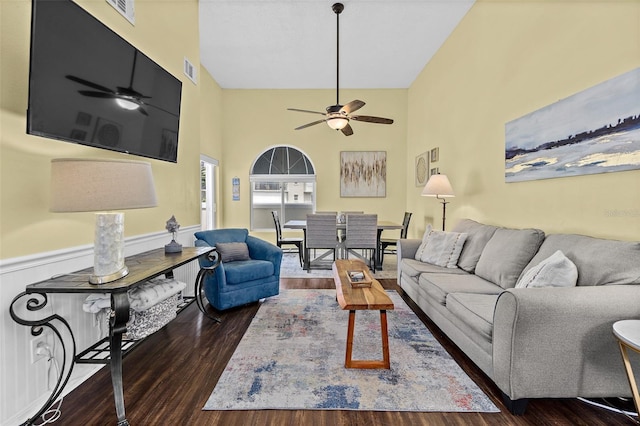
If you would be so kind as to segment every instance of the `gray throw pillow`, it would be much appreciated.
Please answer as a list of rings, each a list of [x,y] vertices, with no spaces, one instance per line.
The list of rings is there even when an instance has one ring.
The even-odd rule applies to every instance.
[[[531,268],[526,272],[522,274],[515,287],[518,288],[555,287],[572,287],[576,286],[578,275],[577,266],[558,249],[554,254],[540,262],[539,264]]]
[[[216,250],[220,255],[220,262],[229,262],[246,260],[250,260],[248,248],[247,244],[243,242],[233,242],[229,243],[216,243]]]
[[[431,224],[429,224],[426,229],[423,235],[422,240],[422,241],[415,254],[414,259],[420,261],[421,261],[422,255],[426,246],[429,236],[433,230]]]
[[[483,250],[476,267],[475,274],[482,278],[496,284],[505,289],[514,287],[521,273],[538,250],[544,239],[544,232],[538,229],[518,229],[498,228]]]
[[[420,261],[448,268],[456,268],[458,259],[467,236],[468,235],[464,233],[448,232],[432,230],[423,241],[424,247],[421,254]]]

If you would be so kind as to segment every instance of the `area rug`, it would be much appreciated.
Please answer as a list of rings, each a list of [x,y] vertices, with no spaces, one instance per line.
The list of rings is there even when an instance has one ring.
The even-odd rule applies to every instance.
[[[396,307],[388,315],[391,370],[344,369],[344,364],[348,311],[341,310],[337,304],[335,290],[283,290],[279,296],[266,299],[262,304],[203,409],[211,410],[311,409],[389,411],[500,412],[496,406],[462,370],[395,291],[388,292]],[[357,311],[354,343],[354,359],[378,359],[382,358],[381,349],[379,311]]]
[[[331,262],[327,262],[326,269],[312,269],[309,271],[303,270],[300,264],[298,254],[285,252],[282,260],[280,278],[332,278]],[[397,260],[395,255],[385,255],[383,266],[383,269],[375,272],[374,277],[378,279],[392,279],[397,278]]]

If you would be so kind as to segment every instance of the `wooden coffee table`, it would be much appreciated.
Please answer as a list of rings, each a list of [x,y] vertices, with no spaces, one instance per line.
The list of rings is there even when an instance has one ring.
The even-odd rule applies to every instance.
[[[345,368],[376,369],[390,369],[390,364],[387,321],[386,310],[394,310],[394,304],[377,280],[372,279],[371,287],[357,288],[352,287],[347,275],[347,271],[363,270],[371,274],[365,263],[359,260],[337,260],[332,264],[333,276],[336,287],[338,303],[343,310],[349,310],[348,333],[347,337],[345,363]],[[356,310],[380,310],[380,315],[382,344],[383,360],[352,360],[353,340]]]

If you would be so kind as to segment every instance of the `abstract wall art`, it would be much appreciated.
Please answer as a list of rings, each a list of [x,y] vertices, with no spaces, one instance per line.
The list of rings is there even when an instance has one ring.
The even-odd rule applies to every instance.
[[[386,197],[386,151],[342,151],[340,154],[340,197]]]
[[[505,124],[505,182],[525,181],[640,169],[640,67],[611,79]]]

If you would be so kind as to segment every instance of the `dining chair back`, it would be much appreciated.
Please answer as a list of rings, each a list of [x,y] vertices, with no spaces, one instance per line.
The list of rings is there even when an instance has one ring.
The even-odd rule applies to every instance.
[[[280,220],[278,212],[274,210],[272,213],[273,218],[276,232],[276,243],[278,247],[282,248],[283,245],[295,246],[299,255],[299,259],[301,267],[303,266],[303,238],[297,237],[291,237],[283,238],[282,233],[282,229]]]
[[[377,241],[377,214],[349,214],[346,218],[346,238],[344,242],[347,259],[350,253],[354,253],[355,248],[363,251],[369,253],[368,261],[371,268],[375,273],[375,266],[378,246]]]
[[[397,254],[397,239],[389,238],[381,238],[380,241],[379,253],[380,259],[380,264],[383,264],[385,254]],[[400,234],[400,239],[406,239],[409,225],[412,214],[411,212],[405,212],[404,215],[402,227]]]
[[[312,262],[311,257],[311,250],[322,249],[326,249],[332,251],[334,261],[336,257],[337,235],[336,216],[327,214],[308,214],[307,217],[304,248],[305,248],[305,269],[310,270]]]

